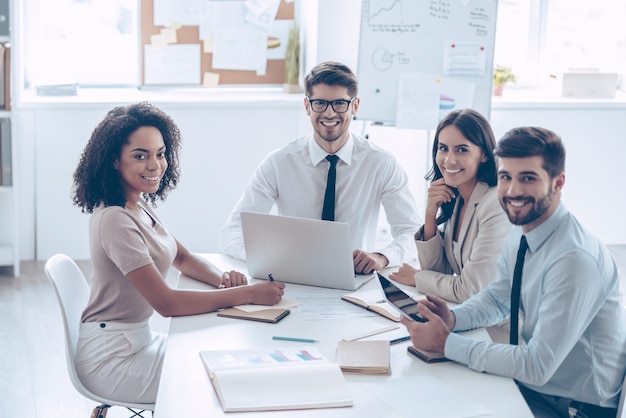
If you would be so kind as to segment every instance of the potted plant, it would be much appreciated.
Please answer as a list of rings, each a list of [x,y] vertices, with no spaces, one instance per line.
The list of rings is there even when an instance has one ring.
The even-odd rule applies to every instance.
[[[289,30],[288,41],[285,54],[285,74],[284,91],[288,93],[297,93],[301,92],[299,84],[300,51],[299,32],[298,24],[294,21]]]
[[[511,68],[509,67],[497,65],[494,70],[493,81],[493,96],[501,96],[503,91],[504,85],[509,82],[514,83],[516,82],[516,77]]]

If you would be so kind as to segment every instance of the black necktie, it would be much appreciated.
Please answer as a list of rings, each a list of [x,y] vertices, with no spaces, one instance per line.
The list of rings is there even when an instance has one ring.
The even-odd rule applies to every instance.
[[[325,194],[322,213],[322,220],[334,221],[335,203],[335,193],[336,171],[336,164],[339,157],[335,155],[328,155],[326,158],[330,164],[328,172],[326,189]]]
[[[518,345],[518,322],[519,316],[518,316],[520,300],[520,296],[522,273],[524,260],[528,245],[525,236],[522,235],[515,265],[512,285],[511,296],[510,334],[510,344],[514,345]]]

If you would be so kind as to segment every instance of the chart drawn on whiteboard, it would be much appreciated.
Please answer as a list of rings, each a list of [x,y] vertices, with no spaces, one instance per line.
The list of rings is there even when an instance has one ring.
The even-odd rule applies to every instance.
[[[381,71],[385,71],[390,69],[395,63],[407,65],[410,64],[410,58],[406,53],[402,51],[396,52],[392,52],[386,48],[381,47],[374,50],[372,54],[372,64],[377,70]]]
[[[494,0],[362,0],[357,76],[360,82],[359,95],[361,99],[358,117],[385,124],[398,124],[399,115],[403,110],[399,105],[405,103],[400,100],[407,84],[399,82],[407,79],[408,75],[433,75],[440,80],[432,100],[433,113],[447,113],[451,110],[462,107],[471,107],[488,116],[490,112],[491,98],[494,39],[498,1]],[[420,83],[420,95],[424,95],[426,86]]]
[[[390,32],[415,32],[420,26],[418,19],[419,14],[417,10],[420,4],[413,0],[365,0],[363,3],[363,10],[364,16],[367,16],[367,21],[368,29],[375,32],[379,31]]]

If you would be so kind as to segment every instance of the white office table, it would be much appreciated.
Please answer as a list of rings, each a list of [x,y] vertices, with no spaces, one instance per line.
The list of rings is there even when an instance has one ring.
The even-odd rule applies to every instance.
[[[289,417],[403,417],[409,404],[417,417],[424,406],[418,401],[420,394],[412,390],[411,383],[419,379],[431,379],[467,399],[474,405],[478,404],[490,411],[489,417],[533,417],[512,379],[472,371],[465,366],[451,362],[428,364],[406,353],[411,341],[391,345],[391,376],[344,374],[354,400],[354,407],[287,411],[232,413],[224,414],[198,353],[203,350],[216,350],[315,346],[329,361],[334,361],[338,340],[358,334],[396,324],[378,315],[364,318],[339,318],[319,320],[307,320],[300,316],[299,307],[277,324],[272,324],[218,317],[215,313],[173,318],[170,324],[169,337],[154,414],[156,418],[240,416]],[[206,258],[220,269],[247,272],[244,262],[220,254],[204,254]],[[273,335],[304,337],[319,340],[313,344],[271,340]],[[211,287],[180,275],[178,288],[200,288]],[[398,329],[368,339],[388,339],[407,334],[405,327],[401,325]],[[285,296],[294,299],[290,295],[309,287],[287,284]],[[483,329],[471,331],[473,338],[489,339],[487,332]],[[394,394],[388,400],[373,395],[373,391]],[[379,284],[372,280],[361,289],[373,288]],[[403,407],[394,409],[391,405],[403,403]]]

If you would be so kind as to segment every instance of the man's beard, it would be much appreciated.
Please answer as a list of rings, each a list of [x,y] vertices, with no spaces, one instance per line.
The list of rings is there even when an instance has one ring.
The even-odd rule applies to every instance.
[[[552,192],[552,186],[546,195],[537,200],[533,198],[529,202],[533,205],[526,215],[510,213],[510,206],[505,203],[512,200],[524,200],[527,198],[521,197],[511,198],[507,197],[501,199],[501,204],[507,215],[511,223],[515,225],[526,225],[531,223],[538,219],[546,213],[550,207],[553,201]]]

